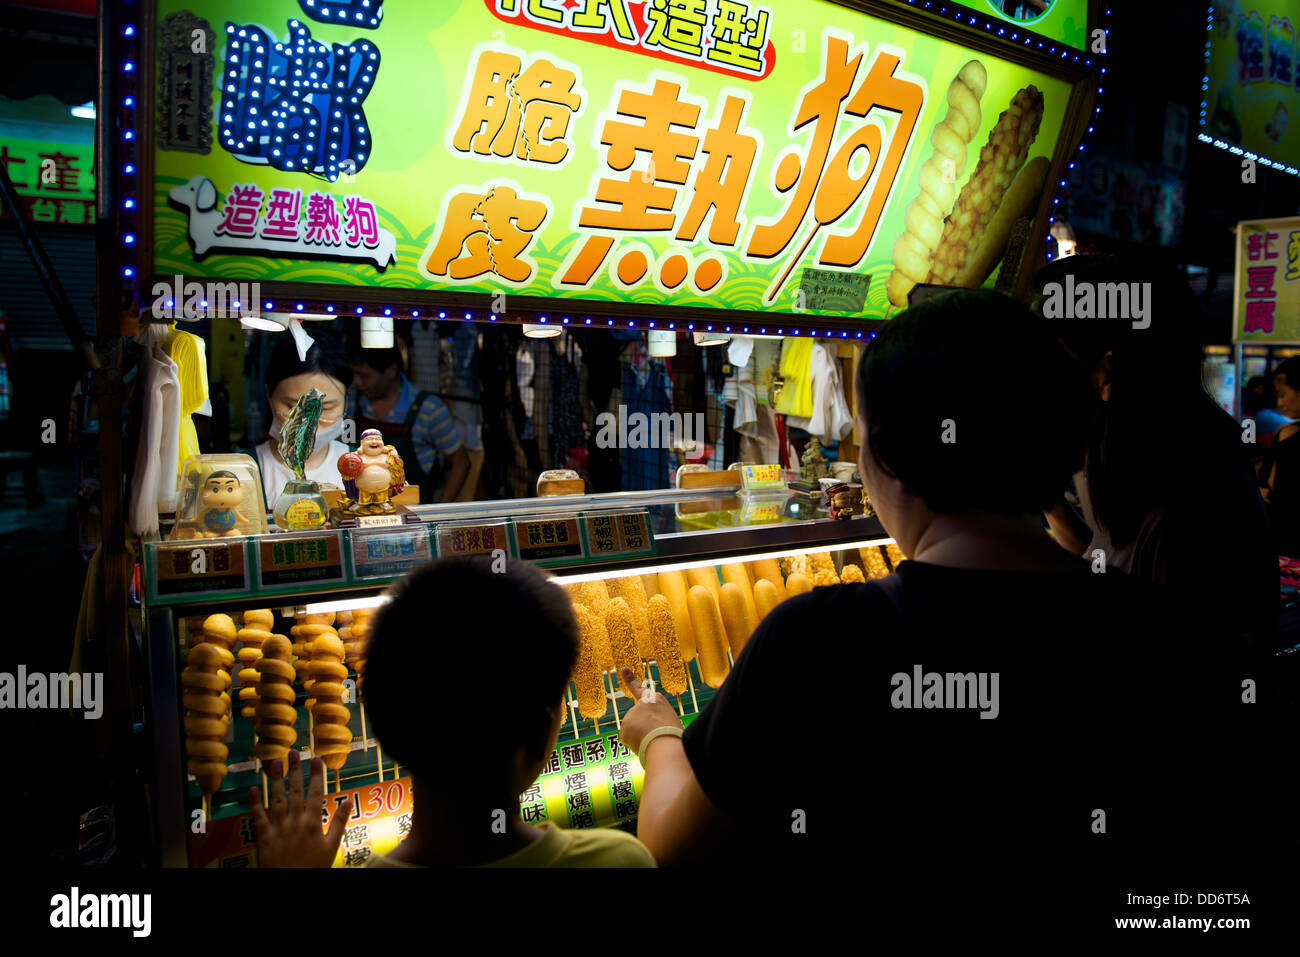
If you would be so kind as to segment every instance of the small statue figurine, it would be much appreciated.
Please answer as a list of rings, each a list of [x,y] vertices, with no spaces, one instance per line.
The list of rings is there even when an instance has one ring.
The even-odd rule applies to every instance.
[[[295,475],[285,485],[274,505],[273,514],[277,525],[288,530],[310,530],[321,527],[326,523],[327,507],[317,483],[306,478],[305,469],[315,448],[316,432],[322,409],[324,394],[313,388],[300,396],[282,426],[279,444],[280,456]]]
[[[244,501],[244,489],[237,476],[229,470],[217,470],[208,475],[200,489],[200,499],[203,509],[198,521],[204,538],[228,537],[242,534],[248,523],[248,518],[239,507]]]
[[[397,511],[390,499],[402,491],[405,486],[403,461],[393,447],[384,443],[382,434],[377,429],[368,429],[362,433],[358,450],[341,455],[338,461],[339,472],[344,481],[345,497],[340,503],[340,509],[344,514],[354,516],[392,514]]]
[[[825,459],[821,452],[820,443],[816,437],[811,437],[801,458],[800,479],[806,482],[816,482],[819,478],[829,477],[829,470]]]

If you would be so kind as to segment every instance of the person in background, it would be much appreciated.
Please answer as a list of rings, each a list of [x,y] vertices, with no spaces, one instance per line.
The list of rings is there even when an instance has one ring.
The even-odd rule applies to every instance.
[[[578,625],[566,593],[528,562],[512,561],[502,573],[486,557],[444,559],[419,568],[394,587],[391,600],[377,612],[368,637],[364,692],[367,714],[381,747],[411,773],[414,802],[411,829],[393,852],[369,857],[366,867],[654,867],[651,853],[631,835],[616,829],[559,827],[548,821],[533,827],[522,819],[520,796],[535,782],[555,747],[565,716],[565,692],[579,649]],[[264,813],[257,788],[250,793],[262,866],[329,866],[344,830],[337,813],[328,835],[322,834],[323,767],[313,760],[309,797],[304,804],[298,754],[290,751],[288,800],[275,761],[268,771],[270,810]],[[515,665],[526,668],[527,677],[475,718],[477,739],[472,747],[453,747],[431,727],[430,714],[458,688],[486,687]],[[454,608],[491,610],[491,640],[430,640],[429,628]]]
[[[305,470],[306,478],[340,490],[344,485],[337,468],[337,460],[350,449],[340,439],[344,429],[346,387],[352,378],[352,370],[341,342],[329,335],[317,333],[304,361],[300,359],[295,341],[287,335],[280,336],[270,355],[264,377],[266,398],[272,414],[270,438],[256,446],[255,451],[263,483],[266,507],[271,510],[293,473],[279,454],[279,437],[281,428],[300,396],[314,388],[323,393],[322,410],[317,430],[315,447]]]
[[[348,416],[355,420],[358,435],[367,429],[379,429],[386,443],[394,447],[403,460],[407,483],[420,486],[420,501],[455,502],[469,471],[469,459],[455,423],[443,402],[429,391],[414,391],[404,374],[402,356],[396,347],[389,349],[353,349],[351,359],[355,393],[349,393]],[[447,462],[446,480],[438,494],[437,487],[441,478],[438,460],[441,454]]]
[[[1063,529],[1056,538],[1077,555],[1079,541],[1086,541],[1082,556],[1177,593],[1174,604],[1198,608],[1203,624],[1248,658],[1267,663],[1276,644],[1279,594],[1277,551],[1241,426],[1208,395],[1201,379],[1200,306],[1183,276],[1167,266],[1109,256],[1076,256],[1049,264],[1036,276],[1036,311],[1089,377],[1095,401],[1084,468],[1093,529]],[[1137,295],[1126,315],[1107,318],[1064,318],[1051,302],[1072,288],[1076,297],[1087,287],[1099,298],[1118,287]],[[1062,519],[1060,508],[1047,510],[1049,525]],[[1158,409],[1159,425],[1153,428],[1151,416]]]
[[[1288,557],[1300,558],[1300,437],[1300,423],[1292,421],[1281,426],[1274,435],[1274,441],[1265,456],[1260,472],[1260,483],[1278,539],[1279,553]],[[1274,383],[1280,412],[1291,419],[1300,419],[1300,355],[1285,360],[1274,369]]]
[[[1276,391],[1269,378],[1262,376],[1255,376],[1250,379],[1242,393],[1242,419],[1254,419],[1256,431],[1256,444],[1261,452],[1268,448],[1276,431],[1292,420],[1277,409],[1278,401]]]
[[[1237,743],[1230,715],[1242,712],[1238,679],[1197,653],[1209,636],[1163,628],[1150,587],[1117,572],[1098,574],[1047,536],[1040,515],[1081,463],[1092,401],[1082,372],[1022,303],[982,290],[947,293],[906,310],[883,325],[858,367],[859,471],[880,520],[908,558],[886,579],[817,588],[781,602],[757,627],[719,689],[685,731],[669,700],[640,687],[630,669],[621,673],[638,702],[621,719],[621,736],[646,768],[637,834],[661,863],[812,867],[850,859],[886,861],[891,880],[878,883],[871,903],[891,914],[943,899],[945,909],[1002,894],[1010,879],[1025,913],[1075,904],[1059,887],[1111,868],[1128,878],[1133,862],[1203,859],[1236,849],[1242,824],[1274,819],[1262,801],[1195,755]],[[799,689],[817,689],[838,675],[843,689],[800,701]],[[982,677],[983,689],[953,692],[953,679]],[[923,702],[921,672],[939,675],[938,701],[927,678]],[[1095,829],[1099,807],[1106,815],[1104,839]],[[996,362],[1018,375],[988,374]],[[1026,389],[1041,400],[1027,406],[1020,400]],[[1248,800],[1254,814],[1235,813]]]

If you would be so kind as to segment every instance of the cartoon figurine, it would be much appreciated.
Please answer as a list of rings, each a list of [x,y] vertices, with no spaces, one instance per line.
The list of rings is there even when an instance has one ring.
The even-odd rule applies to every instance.
[[[237,476],[229,470],[217,470],[208,475],[200,489],[200,499],[203,509],[197,523],[200,527],[202,536],[210,538],[227,537],[242,534],[248,523],[248,519],[239,506],[244,502],[244,489]]]
[[[344,481],[345,499],[340,504],[343,514],[356,515],[393,514],[397,510],[390,499],[402,491],[405,486],[403,461],[393,447],[384,443],[382,434],[377,429],[368,429],[362,433],[358,450],[341,455],[338,461],[339,472]]]

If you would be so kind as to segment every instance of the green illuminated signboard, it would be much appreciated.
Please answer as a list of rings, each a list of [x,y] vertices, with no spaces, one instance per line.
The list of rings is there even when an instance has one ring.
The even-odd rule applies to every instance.
[[[1300,29],[1300,11],[1292,0],[1246,0],[1242,3],[1214,4],[1207,18],[1205,75],[1203,81],[1199,139],[1272,168],[1300,175],[1300,71],[1297,67],[1297,33]]]
[[[660,6],[640,0],[580,3],[551,0],[463,0],[459,3],[299,2],[292,0],[159,0],[158,112],[168,120],[154,137],[154,273],[377,287],[394,291],[453,291],[521,297],[836,316],[883,316],[890,304],[887,282],[897,268],[919,281],[980,285],[997,264],[958,278],[982,242],[942,228],[1004,112],[1023,122],[1010,172],[1033,170],[1034,187],[1007,190],[1032,219],[1071,102],[1068,80],[821,0],[725,0]],[[971,60],[978,61],[978,96],[950,118],[950,86]],[[961,149],[944,132],[971,123]],[[930,259],[946,259],[948,272],[930,277]],[[983,222],[998,210],[970,209]]]

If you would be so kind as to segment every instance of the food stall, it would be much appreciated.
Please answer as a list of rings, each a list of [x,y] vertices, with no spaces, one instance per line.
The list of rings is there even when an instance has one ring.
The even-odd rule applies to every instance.
[[[367,345],[392,345],[396,324],[429,317],[541,335],[600,329],[657,345],[661,355],[725,340],[826,345],[850,384],[856,351],[921,289],[987,285],[1021,296],[1049,247],[1054,193],[1091,127],[1106,41],[1098,4],[1057,0],[1036,15],[981,3],[773,1],[682,4],[497,0],[405,5],[379,0],[158,0],[126,5],[119,51],[125,94],[118,117],[121,275],[146,325],[208,321],[207,367],[240,408],[243,329],[310,338],[313,322],[357,321]],[[802,588],[883,576],[901,556],[877,520],[855,509],[832,519],[817,489],[790,489],[791,462],[707,469],[697,483],[665,473],[659,488],[409,507],[400,522],[285,531],[276,520],[169,538],[188,518],[167,513],[142,546],[141,580],[158,861],[171,865],[236,866],[253,862],[246,789],[262,774],[254,732],[330,757],[329,800],[352,794],[356,809],[338,861],[355,865],[396,845],[411,809],[410,782],[367,733],[362,689],[367,616],[403,571],[439,555],[489,553],[548,566],[589,607],[626,593],[632,606],[664,593],[680,615],[683,585],[713,592],[726,644],[686,646],[694,611],[676,619],[684,688],[647,644],[640,661],[687,720],[706,704],[738,650],[726,602],[743,601],[751,628],[771,604]],[[604,708],[575,678],[556,755],[521,804],[526,821],[633,827],[641,768],[616,737],[628,701],[603,668]],[[326,713],[308,709],[308,677],[324,633],[334,682]],[[267,693],[290,706],[274,733],[253,721]],[[259,668],[262,648],[277,634],[291,646],[282,666]],[[282,670],[288,690],[265,687]],[[841,458],[856,455],[845,431]]]

